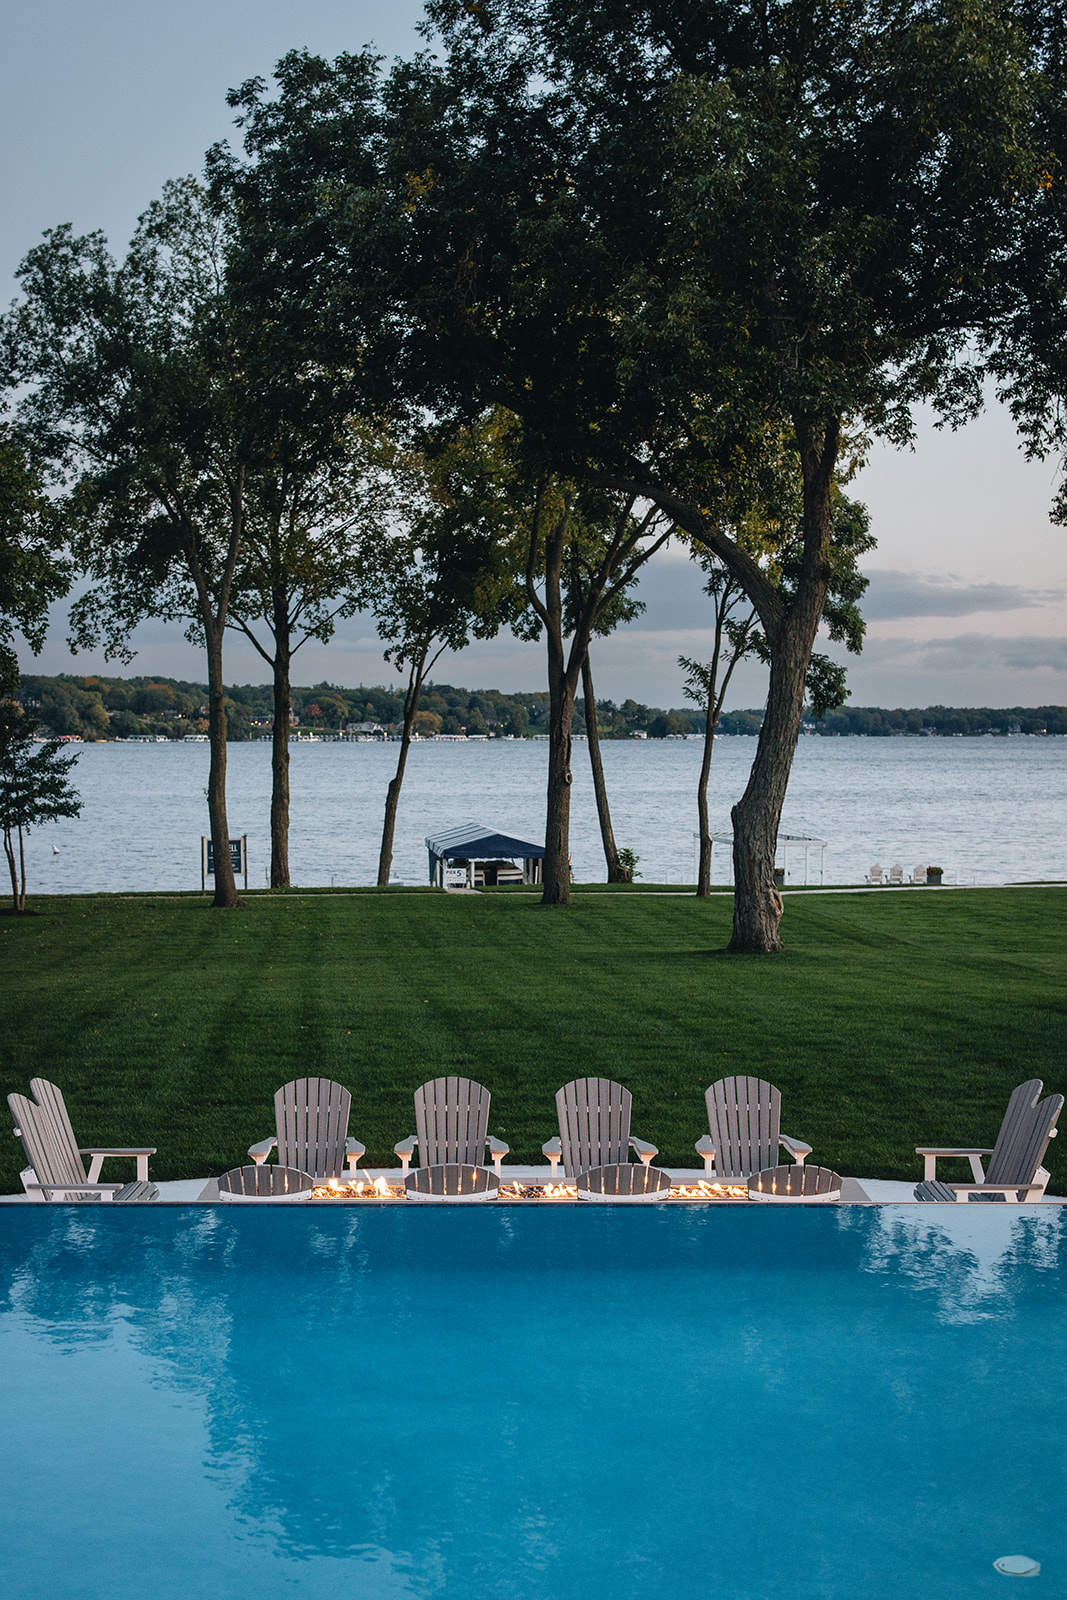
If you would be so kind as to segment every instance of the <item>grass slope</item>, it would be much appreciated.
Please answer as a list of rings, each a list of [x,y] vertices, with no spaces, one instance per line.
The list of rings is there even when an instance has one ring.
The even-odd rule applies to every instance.
[[[915,1143],[990,1144],[1012,1086],[1027,1076],[1043,1077],[1049,1090],[1067,1089],[1064,972],[1066,889],[797,895],[786,899],[786,954],[772,959],[724,957],[732,902],[676,896],[582,896],[566,911],[543,909],[530,897],[415,895],[256,895],[235,912],[216,912],[198,898],[66,897],[37,901],[38,917],[0,917],[0,1087],[24,1092],[37,1074],[63,1087],[80,1141],[158,1145],[151,1173],[159,1179],[215,1173],[243,1161],[249,1144],[273,1132],[272,1092],[301,1074],[335,1077],[353,1090],[352,1132],[368,1145],[367,1166],[390,1164],[393,1143],[414,1129],[410,1095],[421,1080],[450,1072],[475,1077],[493,1091],[491,1129],[512,1144],[512,1159],[533,1160],[555,1129],[553,1091],[572,1076],[616,1077],[634,1091],[634,1132],[658,1144],[666,1165],[697,1165],[693,1142],[706,1127],[702,1095],[709,1081],[731,1073],[766,1076],[783,1091],[783,1131],[812,1143],[815,1160],[847,1173],[904,1178],[922,1176]],[[0,1193],[17,1189],[22,1147],[9,1138],[0,1143]],[[1050,1148],[1054,1191],[1067,1193],[1067,1136]]]

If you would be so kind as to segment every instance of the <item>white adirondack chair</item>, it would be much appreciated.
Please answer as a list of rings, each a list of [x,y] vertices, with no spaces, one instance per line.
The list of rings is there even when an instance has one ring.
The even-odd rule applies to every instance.
[[[488,1150],[497,1179],[501,1174],[501,1162],[511,1147],[487,1132],[491,1095],[484,1086],[466,1078],[444,1077],[424,1083],[414,1094],[416,1133],[397,1143],[394,1148],[402,1163],[402,1172],[406,1177],[416,1146],[419,1151],[419,1168],[451,1166],[482,1167]]]
[[[562,1158],[565,1176],[572,1180],[593,1169],[628,1163],[631,1146],[645,1167],[649,1167],[659,1148],[633,1136],[630,1132],[632,1093],[617,1082],[600,1078],[581,1078],[564,1085],[555,1095],[560,1134],[546,1143],[542,1152],[552,1165],[552,1181],[556,1182],[558,1163]]]
[[[39,1099],[13,1094],[6,1097],[15,1122],[15,1134],[20,1138],[30,1165],[21,1175],[25,1192],[40,1194],[47,1201],[82,1202],[106,1200],[112,1202],[146,1202],[158,1199],[158,1188],[147,1181],[147,1160],[154,1148],[99,1147],[83,1148],[76,1144],[61,1092],[46,1080],[34,1079],[31,1086]],[[99,1181],[100,1165],[106,1156],[132,1156],[137,1160],[138,1180],[126,1183]],[[91,1155],[90,1169],[87,1174],[82,1156]]]
[[[340,1178],[345,1160],[352,1175],[365,1151],[365,1145],[348,1135],[351,1093],[335,1081],[317,1078],[290,1081],[275,1093],[276,1135],[249,1148],[248,1153],[256,1165],[264,1163],[272,1150],[276,1148],[278,1164],[308,1174],[318,1183]]]
[[[915,1198],[922,1201],[964,1201],[988,1199],[1013,1203],[1037,1200],[1044,1194],[1050,1175],[1041,1164],[1050,1140],[1057,1135],[1056,1122],[1065,1102],[1063,1094],[1055,1094],[1040,1100],[1043,1080],[1029,1080],[1016,1087],[1009,1100],[994,1148],[916,1147],[916,1153],[924,1155],[924,1181],[915,1189]],[[970,1184],[945,1183],[936,1179],[937,1159],[967,1157],[975,1181]],[[983,1170],[981,1157],[990,1156],[988,1168]]]
[[[730,1077],[710,1085],[705,1095],[710,1131],[696,1142],[696,1150],[703,1158],[706,1178],[710,1181],[732,1183],[745,1181],[754,1174],[776,1167],[779,1163],[779,1148],[785,1148],[796,1165],[802,1165],[812,1149],[810,1145],[780,1134],[780,1091],[769,1082],[749,1077]]]

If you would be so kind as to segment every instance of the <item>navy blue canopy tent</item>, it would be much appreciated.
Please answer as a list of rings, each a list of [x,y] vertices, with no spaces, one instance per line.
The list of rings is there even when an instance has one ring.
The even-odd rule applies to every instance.
[[[544,845],[522,840],[476,823],[467,823],[425,838],[428,851],[430,883],[444,887],[446,866],[466,869],[467,886],[474,887],[510,882],[541,883]]]

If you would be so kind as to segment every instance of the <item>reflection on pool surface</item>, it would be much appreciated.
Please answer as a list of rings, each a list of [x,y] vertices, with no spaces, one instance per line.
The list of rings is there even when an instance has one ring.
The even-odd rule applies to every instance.
[[[992,1561],[1019,1551],[1040,1560],[1047,1593],[1067,1589],[1065,1225],[1061,1207],[770,1209],[304,1210],[5,1208],[0,1217],[0,1339],[4,1378],[3,1594],[10,1600],[173,1600],[274,1590],[312,1600],[474,1595],[507,1600],[597,1600],[650,1593],[742,1600],[974,1600],[1008,1593]]]

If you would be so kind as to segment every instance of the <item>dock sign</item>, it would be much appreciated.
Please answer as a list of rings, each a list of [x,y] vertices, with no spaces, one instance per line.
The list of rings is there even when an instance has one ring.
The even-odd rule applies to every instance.
[[[235,876],[243,874],[245,890],[248,886],[247,835],[228,839],[231,866]],[[202,891],[206,888],[206,878],[214,875],[213,843],[209,837],[201,836]]]

